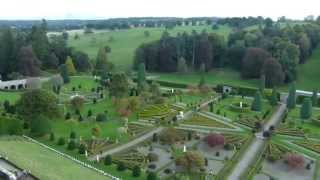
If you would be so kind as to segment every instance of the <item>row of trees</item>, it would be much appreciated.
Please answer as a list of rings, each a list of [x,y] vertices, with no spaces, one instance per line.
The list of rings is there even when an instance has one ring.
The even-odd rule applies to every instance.
[[[140,63],[144,62],[148,71],[172,72],[180,72],[184,73],[192,70],[207,71],[213,68],[229,66],[241,72],[243,78],[260,78],[264,76],[267,87],[272,87],[297,80],[297,67],[299,63],[305,63],[312,52],[317,46],[320,39],[320,26],[315,23],[300,25],[282,27],[278,24],[274,24],[270,18],[263,21],[264,26],[253,30],[239,30],[235,31],[229,35],[228,40],[225,40],[223,36],[213,33],[208,33],[204,31],[201,34],[194,31],[190,34],[186,33],[179,34],[175,37],[171,36],[168,32],[164,32],[160,40],[142,45],[136,50],[134,65],[136,69]]]

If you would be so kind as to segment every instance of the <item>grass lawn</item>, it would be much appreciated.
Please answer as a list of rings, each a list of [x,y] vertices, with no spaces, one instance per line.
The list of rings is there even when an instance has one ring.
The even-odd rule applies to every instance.
[[[71,92],[74,86],[76,89],[76,91],[79,91],[78,85],[79,86],[80,84],[81,88],[80,91],[82,92],[91,92],[91,89],[94,88],[96,89],[100,84],[96,82],[95,83],[94,77],[90,76],[75,76],[70,78],[70,83],[63,85],[62,90],[65,91]]]
[[[84,155],[79,154],[77,150],[72,150],[74,151],[67,150],[67,149],[66,145],[62,146],[58,146],[55,142],[48,141],[46,138],[41,138],[40,141],[57,150],[59,150],[59,151],[81,160],[84,162],[88,162],[87,163],[92,165],[95,167],[105,171],[106,172],[119,178],[125,180],[142,180],[146,179],[145,174],[142,170],[142,172],[140,177],[133,177],[132,175],[132,171],[129,169],[128,169],[124,171],[118,171],[117,169],[117,165],[115,164],[113,164],[109,166],[105,166],[103,163],[103,158],[99,163],[93,162],[89,162]]]
[[[303,122],[301,118],[300,117],[300,107],[296,107],[295,109],[291,110],[289,114],[288,113],[287,123],[289,123],[291,121],[295,122],[296,127],[297,126],[301,126],[303,129],[307,129],[311,132],[310,133],[319,135],[320,137],[320,125],[315,124],[310,120],[312,119],[303,120]],[[313,108],[312,115],[311,119],[312,118],[314,118],[320,116],[320,109]]]
[[[12,92],[0,91],[0,102],[1,104],[6,100],[8,100],[12,103],[16,102],[20,97],[21,93],[22,92]]]
[[[118,70],[125,70],[129,69],[133,62],[134,54],[137,47],[143,43],[154,41],[160,39],[161,36],[165,29],[163,26],[158,28],[136,28],[127,30],[111,31],[97,31],[93,34],[87,34],[79,33],[79,39],[75,40],[73,37],[72,32],[68,42],[68,45],[75,48],[76,50],[80,50],[88,53],[89,57],[94,60],[97,54],[99,48],[107,45],[111,47],[111,52],[108,57],[111,62],[113,62]],[[217,30],[212,30],[210,26],[180,26],[168,31],[171,35],[175,35],[179,32],[181,33],[185,31],[190,32],[193,30],[200,32],[205,29],[209,32],[215,32],[227,36],[231,32],[231,28],[226,26],[222,26]],[[150,36],[145,38],[144,33],[145,31],[150,31]],[[114,41],[110,42],[109,39],[110,37],[114,37]]]
[[[216,114],[217,110],[220,110],[220,115],[224,115],[224,113],[226,113],[226,117],[232,119],[232,120],[236,120],[237,119],[240,112],[238,112],[234,110],[231,109],[230,105],[234,103],[238,103],[240,102],[247,103],[249,106],[250,109],[253,99],[243,99],[240,97],[234,96],[230,96],[225,99],[221,100],[221,101],[214,105],[214,111]],[[272,111],[272,108],[268,101],[263,101],[263,108],[261,112],[254,111],[250,110],[249,112],[240,113],[244,115],[246,117],[250,117],[254,118],[256,116],[262,117],[264,113],[268,110]],[[270,111],[269,116],[273,113],[271,112]]]
[[[212,71],[205,74],[205,80],[208,85],[226,84],[242,86],[258,87],[260,81],[255,79],[251,80],[245,80],[240,77],[240,73],[234,70],[225,68],[223,69],[218,69],[212,70]],[[155,78],[157,80],[172,82],[180,83],[197,85],[199,82],[201,78],[202,74],[200,73],[195,72],[193,73],[184,74],[174,73],[153,73],[149,74]]]
[[[92,135],[91,134],[91,129],[96,126],[100,127],[101,131],[101,133],[100,137],[104,138],[108,137],[114,140],[118,137],[117,134],[117,128],[121,126],[121,122],[114,120],[109,120],[106,122],[94,122],[90,121],[86,122],[79,122],[75,120],[69,120],[67,121],[61,120],[57,121],[52,122],[52,129],[55,134],[56,137],[64,137],[68,138],[70,134],[73,130],[79,136],[80,136],[85,139],[90,139]],[[126,141],[128,137],[125,135],[123,135],[120,140],[121,142]]]
[[[297,89],[307,90],[312,91],[315,89],[320,89],[320,84],[319,80],[320,74],[320,47],[317,47],[310,58],[309,59],[306,64],[302,65],[299,65],[298,73],[299,77],[299,78],[296,85],[297,85]]]
[[[10,161],[11,161],[21,168],[30,170],[32,174],[33,174],[42,180],[56,180],[61,179],[76,180],[99,179],[108,179],[108,178],[99,174],[94,171],[77,164],[70,160],[60,156],[55,153],[44,148],[36,144],[30,142],[24,141],[14,141],[0,140],[0,153],[8,157]]]

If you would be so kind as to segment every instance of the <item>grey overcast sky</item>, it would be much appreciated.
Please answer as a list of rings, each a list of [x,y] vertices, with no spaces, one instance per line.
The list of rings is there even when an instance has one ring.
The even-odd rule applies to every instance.
[[[122,17],[143,17],[147,16],[160,17],[186,17],[209,16],[227,17],[258,16],[270,17],[276,19],[281,16],[285,16],[292,19],[302,19],[309,15],[320,16],[320,0],[1,0],[0,11],[0,19],[39,19],[43,18],[50,19],[96,19]]]

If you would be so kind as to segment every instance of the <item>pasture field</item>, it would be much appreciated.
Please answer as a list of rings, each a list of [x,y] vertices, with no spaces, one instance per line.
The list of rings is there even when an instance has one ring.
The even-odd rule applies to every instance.
[[[114,63],[117,69],[125,71],[129,69],[133,63],[134,53],[137,47],[141,44],[154,41],[160,39],[161,36],[165,29],[164,27],[160,27],[156,28],[137,28],[125,30],[111,31],[96,31],[92,34],[85,34],[76,32],[80,38],[76,40],[74,37],[74,32],[70,34],[68,45],[75,48],[77,50],[85,51],[94,62],[99,48],[107,45],[111,47],[111,52],[108,57],[110,61]],[[225,36],[226,38],[232,29],[227,26],[220,26],[220,28],[216,30],[212,30],[211,26],[180,26],[168,31],[169,33],[174,36],[185,31],[191,33],[194,29],[198,32],[205,30],[208,32],[215,32]],[[150,36],[145,38],[144,32],[149,30]],[[114,38],[110,41],[110,37]]]

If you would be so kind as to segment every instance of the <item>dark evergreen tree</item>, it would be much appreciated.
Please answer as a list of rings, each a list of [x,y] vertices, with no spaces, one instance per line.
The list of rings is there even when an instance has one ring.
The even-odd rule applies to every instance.
[[[300,112],[300,118],[303,119],[309,119],[312,115],[312,103],[310,98],[304,98],[304,99]]]
[[[135,177],[139,177],[141,174],[141,168],[140,167],[136,165],[136,166],[133,167],[132,172],[132,176]]]
[[[112,156],[111,155],[107,155],[104,160],[104,165],[106,165],[107,166],[112,164]]]
[[[273,88],[271,97],[270,98],[270,103],[272,106],[276,106],[278,103],[278,97],[276,88]]]
[[[287,108],[290,109],[294,109],[296,106],[296,92],[295,83],[293,83],[290,85],[289,94],[287,100]]]
[[[60,69],[60,74],[63,79],[64,83],[69,83],[70,81],[70,79],[67,68],[65,64],[64,64],[60,66],[59,71]]]
[[[251,109],[254,111],[261,111],[262,109],[262,99],[261,95],[259,91],[257,91],[255,95],[254,100],[253,100]]]

